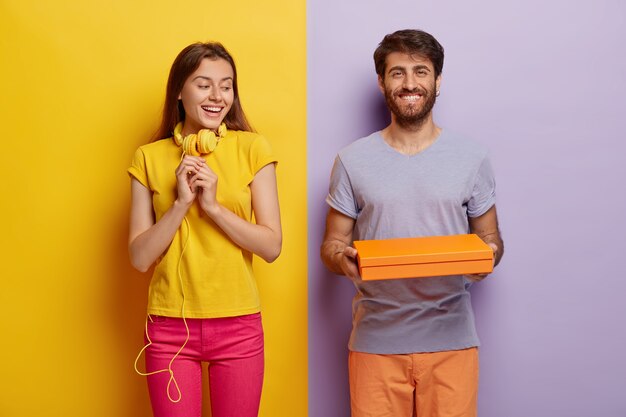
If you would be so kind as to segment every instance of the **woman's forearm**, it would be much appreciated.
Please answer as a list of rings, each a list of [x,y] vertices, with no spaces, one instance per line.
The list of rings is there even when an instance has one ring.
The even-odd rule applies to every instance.
[[[209,200],[212,204],[201,204],[203,211],[220,229],[226,233],[235,244],[259,256],[268,262],[272,262],[279,256],[282,246],[282,235],[275,168],[273,163],[265,166],[258,171],[250,185],[252,201],[252,208],[257,223],[252,223],[238,216],[220,204],[214,199]]]
[[[176,200],[159,221],[155,222],[152,203],[152,192],[134,178],[131,183],[131,205],[129,239],[129,251],[131,263],[138,270],[145,272],[164,252],[168,247],[188,210],[190,204]]]
[[[280,227],[272,227],[265,225],[251,223],[241,218],[223,206],[219,205],[210,213],[206,213],[217,226],[236,244],[242,248],[259,256],[267,262],[272,262],[279,256],[282,246],[282,235]]]

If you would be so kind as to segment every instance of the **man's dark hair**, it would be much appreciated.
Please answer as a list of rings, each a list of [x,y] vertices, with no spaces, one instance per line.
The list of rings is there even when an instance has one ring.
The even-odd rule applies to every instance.
[[[375,68],[378,75],[384,79],[384,75],[386,68],[386,58],[390,53],[397,52],[420,55],[429,59],[433,63],[436,78],[441,74],[444,61],[444,50],[440,43],[430,34],[421,30],[407,29],[397,31],[391,34],[386,35],[380,43],[374,53]]]

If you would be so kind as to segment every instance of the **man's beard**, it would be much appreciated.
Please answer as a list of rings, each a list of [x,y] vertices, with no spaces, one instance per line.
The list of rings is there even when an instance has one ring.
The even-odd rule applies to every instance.
[[[422,97],[417,101],[422,103],[421,108],[415,105],[401,108],[394,99],[394,93],[385,87],[385,98],[388,108],[395,117],[395,120],[400,127],[412,130],[420,128],[427,119],[436,101],[436,96],[434,90],[428,91],[420,88],[416,88],[412,90],[402,89],[397,94],[402,94],[419,93]],[[403,100],[399,98],[397,100]]]

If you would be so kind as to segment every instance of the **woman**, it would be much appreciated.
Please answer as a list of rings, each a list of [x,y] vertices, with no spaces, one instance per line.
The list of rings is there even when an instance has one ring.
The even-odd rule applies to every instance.
[[[201,416],[201,361],[208,361],[212,416],[257,416],[263,379],[264,359],[259,297],[252,271],[252,255],[256,254],[268,262],[275,261],[281,250],[282,239],[275,170],[276,161],[266,140],[252,131],[239,101],[235,63],[227,51],[220,43],[197,43],[187,47],[175,58],[168,80],[162,122],[155,141],[139,148],[128,171],[131,176],[131,204],[129,248],[132,265],[143,273],[156,263],[150,285],[146,329],[146,372],[154,416]]]

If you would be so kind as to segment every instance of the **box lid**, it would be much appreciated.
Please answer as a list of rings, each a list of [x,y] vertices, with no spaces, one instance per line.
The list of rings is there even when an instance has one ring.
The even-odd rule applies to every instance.
[[[359,261],[361,267],[422,263],[445,262],[470,260],[493,259],[493,252],[490,246],[485,243],[475,234],[465,234],[461,235],[437,236],[407,238],[354,241],[354,245],[357,250]]]

